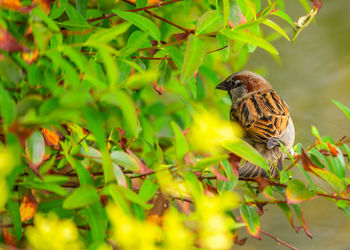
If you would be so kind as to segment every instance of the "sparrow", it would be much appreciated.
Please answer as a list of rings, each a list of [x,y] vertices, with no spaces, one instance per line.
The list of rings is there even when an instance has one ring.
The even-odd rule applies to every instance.
[[[279,172],[283,167],[283,161],[286,156],[283,152],[280,143],[284,145],[287,150],[291,152],[295,137],[295,129],[290,114],[288,105],[282,99],[275,91],[267,80],[258,74],[248,71],[242,71],[231,75],[222,82],[216,86],[216,89],[225,90],[227,91],[232,101],[232,105],[230,111],[230,120],[238,123],[242,128],[245,133],[244,139],[250,144],[269,162],[270,170],[270,175],[274,177],[278,176]],[[269,175],[265,170],[247,161],[239,170],[239,177],[245,179],[260,177],[268,177]]]

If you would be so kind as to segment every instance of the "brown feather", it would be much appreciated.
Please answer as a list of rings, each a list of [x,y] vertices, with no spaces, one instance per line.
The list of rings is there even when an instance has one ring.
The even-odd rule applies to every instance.
[[[289,119],[289,109],[286,103],[277,95],[275,91],[270,89],[259,91],[248,94],[238,101],[231,110],[231,119],[239,122],[245,131],[248,137],[257,142],[266,142],[272,138],[279,138],[287,128]]]

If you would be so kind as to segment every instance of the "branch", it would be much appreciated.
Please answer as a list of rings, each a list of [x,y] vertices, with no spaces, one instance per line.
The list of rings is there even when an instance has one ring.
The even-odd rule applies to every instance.
[[[127,11],[131,12],[135,12],[142,11],[154,8],[156,8],[171,4],[177,2],[184,1],[182,0],[169,0],[171,1],[162,2],[155,4],[147,6],[140,8],[129,10]],[[121,0],[130,4],[132,2],[130,2],[126,0]]]
[[[15,226],[12,224],[0,224],[0,228],[12,228]],[[90,226],[89,225],[83,226],[78,226],[77,224],[77,228],[85,230],[90,230]],[[22,227],[34,226],[34,224],[32,223],[22,223]]]
[[[159,16],[155,13],[148,10],[149,9],[163,6],[177,2],[181,1],[183,0],[170,0],[170,1],[152,5],[141,8],[130,10],[125,10],[128,12],[132,12],[143,11],[143,10],[148,14],[156,18],[173,26],[177,28],[186,32],[193,32],[192,30],[185,28],[164,18]],[[109,15],[103,14],[102,16],[95,18],[88,19],[87,22],[89,23],[97,21],[104,19],[108,19],[112,17],[117,16],[116,14],[107,14]],[[127,0],[121,0],[131,5],[136,6],[135,4]]]
[[[164,60],[173,59],[170,57],[153,57],[135,56],[130,57],[133,59],[137,59],[154,60]],[[143,48],[139,50],[141,50],[150,49],[148,50],[155,49],[160,48],[160,47],[174,45],[174,43],[166,43],[164,44],[163,44],[159,47],[155,46],[151,47]],[[224,46],[224,47],[210,51],[207,52],[207,54],[213,53],[224,49],[228,47],[226,46]],[[184,42],[186,40],[181,40],[181,42]]]
[[[206,53],[208,54],[216,52],[224,49],[228,47],[227,45],[223,47],[215,50],[209,51]]]
[[[284,241],[283,241],[277,237],[272,235],[272,234],[269,233],[260,229],[260,231],[261,233],[266,235],[273,239],[277,242],[291,249],[295,250],[299,250],[299,248],[297,248]]]
[[[341,200],[348,201],[350,202],[350,198],[346,198],[334,195],[326,194],[318,192],[315,192],[316,195],[320,197],[325,197],[337,200]],[[288,185],[276,182],[271,181],[270,180],[269,185],[275,186],[284,187],[286,188],[287,186]],[[244,181],[248,181],[258,183],[258,181],[254,179],[243,179],[239,178],[239,180]]]
[[[133,56],[130,58],[134,59],[138,59],[153,60],[163,60],[172,59],[169,57],[151,57],[137,56]]]

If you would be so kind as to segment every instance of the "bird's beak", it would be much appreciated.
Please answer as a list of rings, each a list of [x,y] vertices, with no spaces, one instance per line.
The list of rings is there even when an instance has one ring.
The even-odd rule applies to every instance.
[[[216,86],[216,89],[225,90],[227,90],[227,83],[228,82],[224,81],[222,82]]]

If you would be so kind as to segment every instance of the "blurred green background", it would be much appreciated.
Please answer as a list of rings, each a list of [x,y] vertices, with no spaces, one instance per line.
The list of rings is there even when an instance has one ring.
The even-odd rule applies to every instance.
[[[273,42],[280,53],[281,61],[280,65],[270,56],[265,52],[260,50],[252,54],[245,69],[262,71],[277,91],[289,104],[296,129],[296,142],[300,142],[304,145],[309,145],[314,141],[314,137],[310,134],[311,125],[317,126],[322,136],[327,134],[338,140],[343,136],[350,134],[350,128],[346,116],[331,102],[332,98],[350,107],[350,0],[339,0],[337,1],[323,1],[323,6],[315,21],[302,32],[294,45],[283,39]],[[302,231],[296,234],[285,219],[283,214],[277,207],[269,206],[261,219],[262,229],[272,233],[276,236],[295,246],[305,249],[350,249],[349,237],[350,231],[350,221],[346,220],[341,212],[330,202],[325,199],[318,199],[306,202],[303,206],[306,222],[313,236],[312,241]],[[263,240],[259,241],[249,238],[243,249],[278,249],[283,248],[270,238],[263,236]],[[292,1],[286,1],[286,11],[295,21],[303,10],[301,6]]]

